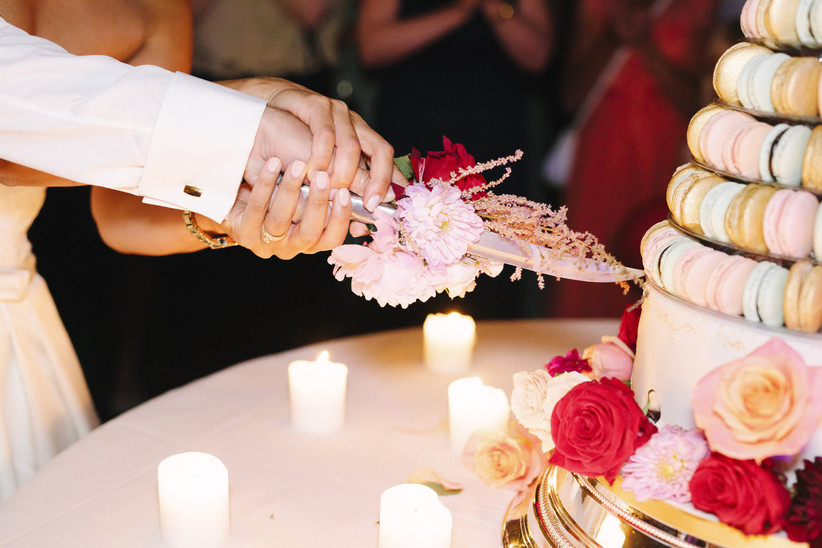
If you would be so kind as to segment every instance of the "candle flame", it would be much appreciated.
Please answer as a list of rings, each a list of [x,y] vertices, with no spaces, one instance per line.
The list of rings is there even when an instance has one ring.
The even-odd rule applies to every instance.
[[[329,352],[327,351],[323,351],[318,355],[317,362],[324,363],[328,363],[329,359]]]

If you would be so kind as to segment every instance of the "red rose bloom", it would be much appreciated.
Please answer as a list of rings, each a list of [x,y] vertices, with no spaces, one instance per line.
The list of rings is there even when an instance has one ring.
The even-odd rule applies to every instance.
[[[789,492],[776,478],[773,473],[756,464],[753,460],[735,460],[718,453],[714,453],[699,464],[689,484],[693,506],[698,509],[713,513],[724,523],[734,527],[749,535],[774,533],[781,530],[791,501]]]
[[[410,159],[415,178],[418,182],[427,183],[435,179],[447,182],[452,178],[452,174],[457,175],[460,168],[468,168],[476,166],[476,162],[473,156],[468,153],[463,145],[452,143],[447,137],[443,136],[444,151],[429,152],[424,159],[416,148],[411,150]],[[486,184],[485,178],[479,174],[473,174],[458,180],[454,185],[463,191],[477,187],[481,187]],[[488,196],[484,190],[479,190],[471,195],[472,200]]]
[[[641,306],[635,303],[626,306],[622,314],[618,337],[621,340],[633,351],[636,352],[638,325],[641,313]]]
[[[647,418],[634,400],[632,391],[622,382],[614,378],[605,378],[598,381],[584,382],[574,387],[555,405],[551,419],[551,434],[556,447],[548,462],[570,471],[592,477],[603,475],[609,483],[613,483],[620,469],[627,459],[658,430]]]

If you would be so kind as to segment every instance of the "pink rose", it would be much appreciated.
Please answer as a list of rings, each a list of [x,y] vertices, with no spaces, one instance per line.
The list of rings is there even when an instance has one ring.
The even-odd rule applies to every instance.
[[[758,463],[771,456],[795,455],[800,452],[819,422],[822,411],[822,372],[816,367],[807,366],[800,355],[780,339],[772,338],[767,343],[741,359],[732,361],[714,370],[699,381],[692,394],[692,404],[696,425],[703,430],[711,449],[733,458],[742,460],[753,459]]]
[[[467,441],[462,457],[463,462],[468,469],[473,471],[485,484],[495,488],[503,487],[518,490],[527,488],[541,472],[544,460],[542,453],[529,441],[523,437],[508,434],[497,431],[477,431]]]
[[[617,378],[621,381],[628,381],[631,377],[634,360],[634,354],[623,341],[616,337],[604,336],[601,342],[585,349],[582,357],[587,360],[590,365],[594,378],[599,379],[609,377]]]
[[[413,149],[410,158],[414,175],[417,181],[423,183],[428,183],[433,180],[447,182],[460,173],[459,168],[470,168],[476,166],[476,162],[473,156],[468,153],[463,145],[453,143],[447,137],[443,136],[444,151],[430,152],[423,158],[421,154],[417,149]],[[481,174],[472,174],[459,180],[455,184],[461,191],[484,186],[487,182]],[[488,195],[483,189],[473,193],[470,198],[474,200]]]

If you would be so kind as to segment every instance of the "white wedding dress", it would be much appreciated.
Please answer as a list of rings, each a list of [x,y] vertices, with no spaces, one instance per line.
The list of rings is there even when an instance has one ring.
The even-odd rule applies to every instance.
[[[45,200],[45,187],[8,187],[0,185],[0,274],[0,413],[0,500],[4,501],[36,471],[59,452],[94,428],[98,421],[80,365],[45,282],[34,270],[35,260],[26,234]],[[65,240],[64,235],[55,234],[55,245]]]

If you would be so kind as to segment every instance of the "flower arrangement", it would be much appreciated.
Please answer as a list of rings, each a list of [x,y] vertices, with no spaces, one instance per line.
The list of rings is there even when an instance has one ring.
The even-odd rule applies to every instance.
[[[688,430],[670,424],[659,429],[648,416],[654,414],[636,404],[630,385],[630,368],[626,372],[625,361],[633,361],[640,305],[626,307],[618,334],[580,352],[576,349],[550,360],[543,369],[515,373],[510,405],[519,427],[536,440],[531,445],[541,452],[543,461],[585,476],[602,477],[611,484],[620,475],[622,489],[633,493],[635,499],[690,503],[695,508],[716,515],[721,522],[753,536],[784,531],[790,539],[822,548],[822,456],[796,463],[798,455],[821,420],[822,369],[806,365],[800,355],[776,337],[742,358],[723,365],[701,378],[692,394],[696,428]],[[787,471],[798,464],[793,483],[789,484]]]
[[[416,148],[408,155],[394,161],[411,183],[406,187],[395,186],[396,210],[393,216],[377,211],[369,240],[362,245],[348,244],[334,248],[328,260],[338,281],[351,278],[352,292],[369,300],[374,299],[382,306],[388,305],[405,307],[416,301],[424,301],[443,291],[453,298],[463,296],[474,289],[478,275],[498,276],[503,264],[467,254],[469,245],[477,243],[485,230],[546,247],[583,262],[592,259],[614,265],[618,263],[591,234],[575,232],[566,227],[566,208],[554,209],[549,205],[534,202],[515,195],[495,194],[493,189],[510,176],[511,168],[506,165],[522,158],[522,151],[500,159],[478,164],[463,146],[443,137],[444,151],[428,152],[424,157]],[[503,166],[506,170],[499,179],[489,182],[482,173]],[[512,276],[512,280],[521,278],[519,267]],[[540,274],[537,281],[542,289],[544,281]]]

